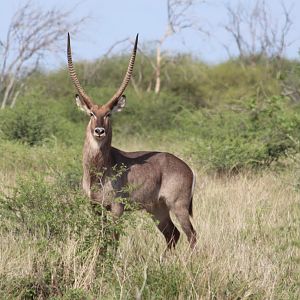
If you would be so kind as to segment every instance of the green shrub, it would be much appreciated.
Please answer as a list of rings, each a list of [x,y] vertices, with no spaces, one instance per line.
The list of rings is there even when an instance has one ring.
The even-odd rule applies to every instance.
[[[47,138],[50,138],[52,134],[56,132],[57,130],[55,122],[53,122],[53,116],[51,116],[51,111],[46,107],[41,108],[39,104],[32,102],[25,102],[27,103],[22,103],[13,109],[6,109],[1,112],[1,131],[3,132],[4,136],[11,140],[17,140],[26,143],[30,145],[34,145],[40,143]]]
[[[85,236],[85,243],[99,241],[99,248],[106,248],[114,243],[113,236],[113,232],[122,230],[122,223],[114,222],[110,214],[99,205],[92,207],[88,199],[81,193],[79,172],[71,168],[69,172],[58,174],[56,178],[48,179],[44,178],[37,174],[24,179],[20,179],[17,183],[17,187],[12,189],[9,193],[2,194],[0,198],[1,224],[1,229],[18,233],[40,236],[48,240],[55,239],[64,240],[70,233],[75,237],[80,237]],[[106,220],[104,223],[99,220],[99,216]]]
[[[192,112],[188,111],[184,111],[177,117],[176,122],[182,124],[181,135],[186,137],[184,142],[186,154],[192,154],[199,163],[209,168],[220,171],[237,170],[249,167],[267,167],[273,162],[293,151],[297,151],[293,138],[297,139],[300,127],[300,119],[296,113],[286,108],[286,103],[287,99],[280,97],[271,97],[262,103],[258,103],[250,99],[247,104],[235,111],[231,110],[215,112],[209,110]]]
[[[57,173],[56,177],[41,177],[40,173],[31,175],[17,181],[16,187],[0,195],[0,214],[1,218],[0,229],[2,235],[13,233],[16,238],[31,240],[39,254],[30,276],[25,276],[18,278],[3,277],[2,284],[7,289],[14,283],[15,288],[13,294],[31,297],[40,297],[44,299],[58,295],[65,295],[65,299],[72,299],[76,296],[79,300],[85,294],[82,290],[73,290],[74,279],[79,277],[78,273],[71,271],[63,258],[64,249],[66,241],[73,241],[75,246],[73,255],[76,259],[75,264],[84,268],[85,264],[91,263],[92,273],[101,272],[102,264],[109,268],[115,257],[114,253],[119,241],[113,237],[123,233],[126,217],[115,220],[107,210],[99,205],[91,205],[90,201],[83,195],[79,186],[80,178],[76,170],[70,168],[67,172]]]
[[[116,133],[139,135],[150,136],[158,132],[163,132],[167,130],[173,129],[173,122],[176,115],[178,113],[182,110],[183,104],[180,98],[164,93],[157,95],[153,93],[144,94],[141,98],[128,94],[128,105],[121,113],[113,115],[113,120],[114,122],[113,127]]]
[[[62,104],[51,100],[44,104],[38,99],[29,99],[30,95],[25,96],[27,97],[22,98],[15,108],[6,108],[0,112],[0,138],[17,141],[31,146],[44,144],[43,143],[54,139],[58,139],[65,144],[70,145],[78,142],[79,139],[82,140],[83,133],[81,131],[79,126],[75,126],[71,117],[69,119],[65,116],[73,116],[78,122],[77,112],[73,107],[66,109],[66,103]],[[74,114],[69,111],[73,109],[74,110]]]

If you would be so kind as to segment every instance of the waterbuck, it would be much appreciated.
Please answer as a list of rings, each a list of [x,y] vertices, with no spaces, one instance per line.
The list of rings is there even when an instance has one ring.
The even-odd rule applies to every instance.
[[[169,153],[147,151],[125,152],[111,146],[112,130],[110,117],[112,113],[121,111],[125,106],[126,98],[123,94],[131,78],[137,50],[138,34],[136,38],[126,74],[119,89],[106,104],[100,105],[94,103],[81,86],[73,66],[70,41],[70,37],[68,33],[67,57],[70,76],[77,90],[76,102],[80,109],[91,117],[87,126],[83,152],[83,189],[93,202],[101,203],[116,217],[120,217],[124,210],[124,204],[119,201],[112,201],[110,197],[106,197],[108,192],[116,198],[124,196],[124,187],[133,187],[127,196],[138,207],[147,211],[158,221],[158,227],[165,237],[169,249],[175,247],[180,235],[179,231],[174,225],[170,217],[170,211],[175,215],[188,239],[191,249],[196,245],[196,233],[191,223],[193,190],[195,182],[195,177],[191,169],[184,161]],[[119,169],[124,170],[120,175],[115,176]]]

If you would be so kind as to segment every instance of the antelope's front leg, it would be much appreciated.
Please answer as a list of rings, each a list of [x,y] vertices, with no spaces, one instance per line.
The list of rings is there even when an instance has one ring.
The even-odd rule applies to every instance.
[[[117,203],[113,202],[109,207],[109,211],[111,212],[115,225],[117,225],[117,221],[122,215],[124,211],[124,204],[120,203]],[[117,226],[113,231],[113,239],[118,242],[120,237],[120,231]]]
[[[117,218],[121,217],[124,211],[124,207],[125,205],[121,203],[117,203],[113,202],[111,205],[110,209],[113,216],[113,217],[117,219]]]

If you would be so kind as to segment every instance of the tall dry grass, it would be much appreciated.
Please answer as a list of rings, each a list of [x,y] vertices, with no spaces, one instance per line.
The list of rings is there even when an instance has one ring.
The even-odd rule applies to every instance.
[[[0,235],[0,278],[5,278],[0,285],[2,289],[1,296],[21,298],[29,295],[25,287],[38,285],[39,293],[32,296],[43,298],[50,294],[42,289],[54,289],[49,293],[60,299],[141,299],[297,299],[300,293],[300,239],[300,217],[299,193],[291,183],[292,175],[278,175],[273,172],[266,172],[259,174],[248,173],[230,177],[209,176],[199,171],[194,201],[194,224],[198,233],[198,248],[192,253],[188,250],[187,240],[183,234],[176,250],[172,252],[165,252],[164,240],[148,216],[141,212],[135,213],[134,224],[128,223],[126,234],[121,238],[120,245],[109,263],[97,262],[98,252],[96,244],[89,248],[89,252],[84,260],[80,259],[77,249],[80,242],[70,236],[67,240],[44,247],[41,255],[39,240],[33,236],[15,236],[13,232]],[[45,287],[42,282],[30,282],[20,287],[18,279],[43,277],[45,272],[49,273],[49,286]],[[56,280],[63,280],[66,287],[64,294],[54,290],[61,284]],[[55,249],[56,257],[50,256],[48,249]],[[9,281],[14,282],[9,290]],[[19,292],[14,293],[13,288]]]

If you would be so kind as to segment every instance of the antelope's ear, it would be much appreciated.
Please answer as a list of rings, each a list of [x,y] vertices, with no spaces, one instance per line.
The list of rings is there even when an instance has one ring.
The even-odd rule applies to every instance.
[[[126,104],[126,96],[124,95],[122,95],[116,102],[113,108],[112,107],[112,112],[118,112],[122,111]]]
[[[76,94],[75,96],[75,100],[77,105],[79,109],[83,111],[87,114],[90,115],[90,110],[87,106],[85,102],[84,102],[80,96],[81,95]]]

